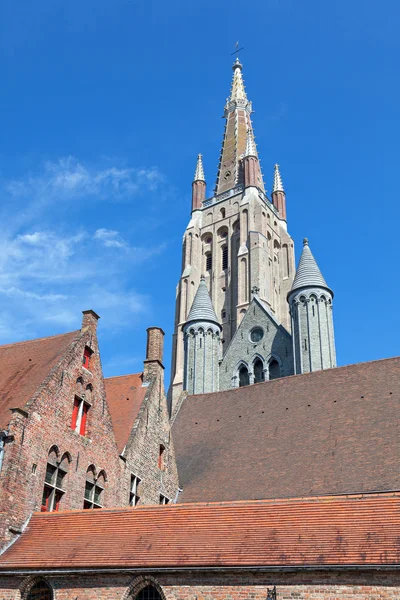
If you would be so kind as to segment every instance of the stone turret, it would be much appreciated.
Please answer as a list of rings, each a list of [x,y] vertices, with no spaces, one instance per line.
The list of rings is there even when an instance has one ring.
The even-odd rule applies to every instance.
[[[295,373],[305,373],[323,369],[331,368],[336,366],[336,358],[332,310],[333,293],[326,283],[308,245],[306,237],[303,242],[303,249],[292,287],[288,295],[288,300],[290,307],[295,368]]]
[[[186,322],[183,328],[184,338],[184,356],[185,360],[184,375],[184,388],[190,394],[197,394],[218,391],[220,347],[220,335],[222,328],[217,319],[207,287],[204,276],[202,276]]]

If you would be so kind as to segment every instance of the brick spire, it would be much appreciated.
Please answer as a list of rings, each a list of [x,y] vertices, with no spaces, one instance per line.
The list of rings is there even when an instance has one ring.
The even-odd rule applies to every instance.
[[[256,152],[254,140],[254,134],[251,120],[252,104],[248,99],[244,85],[242,71],[242,65],[237,57],[233,65],[233,76],[230,95],[225,104],[224,116],[226,122],[218,169],[216,186],[215,190],[216,194],[229,190],[239,184],[244,184],[244,179],[243,166],[242,162],[243,156],[247,155],[246,149],[248,136],[250,136],[252,143],[251,152]],[[264,185],[261,176],[258,185],[264,190]]]

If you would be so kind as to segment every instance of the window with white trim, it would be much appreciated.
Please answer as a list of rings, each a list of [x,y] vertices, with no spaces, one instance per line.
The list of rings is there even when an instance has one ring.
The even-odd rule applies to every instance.
[[[139,488],[141,481],[141,479],[135,475],[131,473],[130,492],[129,505],[132,506],[136,506],[139,502],[140,498],[139,493]]]
[[[160,494],[159,500],[159,504],[161,505],[165,505],[169,503],[170,501],[170,499],[164,495],[162,494]]]

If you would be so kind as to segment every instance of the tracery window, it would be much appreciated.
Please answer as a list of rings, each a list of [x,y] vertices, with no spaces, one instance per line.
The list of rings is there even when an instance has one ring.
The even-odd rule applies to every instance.
[[[84,498],[84,504],[83,508],[88,509],[101,508],[103,505],[103,495],[105,484],[105,475],[102,470],[96,478],[95,472],[95,468],[92,464],[88,469],[86,475],[86,480]]]
[[[253,367],[254,371],[254,382],[257,383],[264,381],[264,366],[261,360],[262,359],[257,358],[254,363]]]
[[[248,370],[246,366],[242,365],[239,369],[239,387],[247,386],[250,383]]]
[[[65,489],[64,484],[68,469],[69,461],[69,456],[65,453],[60,461],[58,461],[56,450],[52,449],[49,454],[46,467],[45,480],[42,498],[41,509],[42,512],[47,512],[58,511],[61,499],[65,493]]]

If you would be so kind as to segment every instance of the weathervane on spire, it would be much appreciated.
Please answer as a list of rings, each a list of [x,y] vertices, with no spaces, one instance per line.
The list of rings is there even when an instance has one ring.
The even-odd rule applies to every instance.
[[[239,52],[243,50],[245,48],[243,47],[239,48],[239,42],[237,41],[235,45],[235,51],[230,55],[235,55],[236,53],[236,59],[239,60]]]

